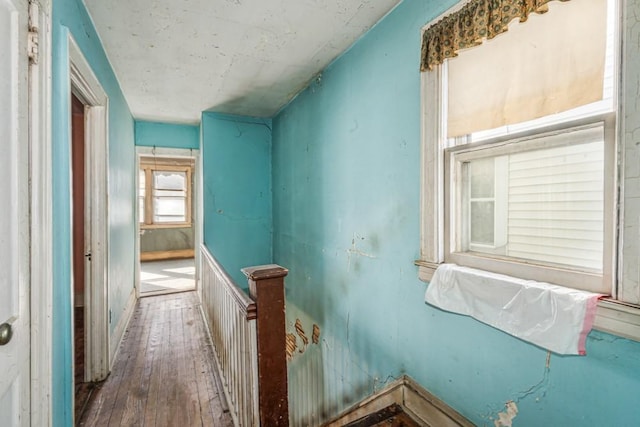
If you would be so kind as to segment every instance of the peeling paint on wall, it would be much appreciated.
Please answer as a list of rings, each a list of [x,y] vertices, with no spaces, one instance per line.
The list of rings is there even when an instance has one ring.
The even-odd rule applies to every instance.
[[[351,266],[352,256],[359,257],[364,257],[374,259],[376,258],[376,256],[363,251],[357,248],[357,243],[360,241],[364,241],[365,237],[360,236],[355,232],[353,235],[351,247],[346,250],[347,254],[347,272],[351,271]]]
[[[424,386],[437,389],[437,396],[481,426],[492,426],[509,399],[523,410],[511,421],[514,426],[637,425],[640,344],[592,330],[588,338],[588,357],[552,357],[556,369],[545,371],[545,352],[485,326],[419,303],[427,285],[417,279],[414,266],[406,261],[415,258],[419,246],[420,168],[420,76],[414,64],[418,52],[420,28],[456,1],[434,2],[407,0],[325,71],[322,90],[301,92],[274,120],[273,161],[273,213],[274,259],[290,269],[287,308],[291,320],[288,333],[299,316],[305,325],[321,324],[323,348],[296,354],[289,373],[291,425],[320,425],[371,394],[373,381],[406,372]],[[623,103],[633,112],[626,122],[627,133],[640,126],[640,99],[636,94],[640,79],[640,0],[626,1],[625,49],[630,59],[624,65],[626,85],[636,82],[628,89]],[[640,221],[625,202],[631,223],[624,230],[625,241],[635,248],[625,260],[624,280],[640,282]],[[625,151],[635,153],[624,166],[635,169],[625,182],[637,197],[626,201],[640,203],[640,134],[639,128]],[[375,260],[347,251],[352,248],[379,257]],[[354,118],[359,122],[358,132],[350,133]],[[349,340],[344,326],[350,312]],[[367,239],[350,239],[355,231]],[[403,140],[408,142],[406,149],[397,145]],[[377,235],[377,248],[373,243],[373,230]],[[384,310],[384,315],[375,315],[375,309]]]
[[[291,328],[292,325],[294,330],[286,334],[286,351],[288,360],[290,360],[297,354],[304,354],[310,343],[309,338],[305,330],[301,319],[297,317],[293,325],[289,324]],[[311,344],[319,344],[320,338],[320,328],[317,324],[313,324],[312,327]]]
[[[297,340],[295,335],[289,332],[286,336],[286,350],[287,360],[291,360],[295,351],[296,351],[297,347]]]
[[[510,401],[505,404],[506,411],[498,413],[498,419],[494,420],[494,427],[512,427],[512,423],[514,418],[518,415],[518,409],[516,403],[512,401]]]
[[[303,329],[300,319],[296,319],[295,326],[296,332],[302,341],[304,347],[299,348],[299,352],[302,353],[306,350],[306,346],[308,345],[309,341]]]

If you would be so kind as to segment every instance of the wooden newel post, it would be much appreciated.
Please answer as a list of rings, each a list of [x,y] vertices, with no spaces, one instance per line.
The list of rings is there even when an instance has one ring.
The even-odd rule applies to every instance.
[[[262,427],[289,426],[286,347],[284,277],[288,274],[288,270],[278,265],[264,265],[241,269],[248,279],[251,298],[256,302],[257,310],[256,326],[257,330],[259,402],[260,423]]]

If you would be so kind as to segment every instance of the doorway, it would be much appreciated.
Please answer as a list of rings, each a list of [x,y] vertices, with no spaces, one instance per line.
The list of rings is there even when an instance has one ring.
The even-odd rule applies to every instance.
[[[74,307],[73,311],[74,361],[75,407],[75,417],[79,420],[80,413],[88,400],[91,389],[90,384],[85,382],[86,318],[85,296],[87,287],[86,263],[90,255],[87,249],[86,217],[85,182],[86,172],[85,151],[85,104],[72,93],[71,98],[71,110],[72,184],[72,230],[73,252],[72,256],[73,268],[73,295]]]
[[[138,242],[139,266],[138,295],[142,297],[195,290],[197,281],[197,268],[195,260],[195,251],[197,238],[196,215],[196,157],[191,150],[164,149],[162,154],[154,148],[149,151],[139,147],[138,162]]]

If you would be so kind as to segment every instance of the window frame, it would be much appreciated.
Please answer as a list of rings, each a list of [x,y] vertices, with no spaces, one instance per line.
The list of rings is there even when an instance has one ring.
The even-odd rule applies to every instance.
[[[615,285],[614,274],[615,257],[614,244],[616,238],[615,229],[617,181],[615,177],[616,154],[615,127],[615,113],[606,113],[549,126],[540,127],[515,134],[493,138],[477,143],[443,149],[444,163],[444,262],[451,263],[537,281],[552,283],[572,288],[602,293],[612,293]],[[466,161],[491,155],[499,155],[550,147],[545,141],[535,140],[544,136],[565,135],[571,132],[596,127],[602,124],[604,132],[604,176],[603,257],[602,274],[584,269],[546,264],[532,260],[519,260],[513,257],[492,255],[485,253],[458,250],[461,245],[458,223],[462,223],[462,214],[459,208],[460,202],[456,183],[461,174],[461,164]],[[550,146],[573,145],[565,142],[551,144]],[[523,150],[515,150],[514,145],[523,145]]]
[[[192,226],[192,170],[193,168],[191,164],[182,164],[179,161],[166,159],[159,160],[148,159],[142,158],[139,163],[138,173],[144,171],[145,177],[144,218],[139,218],[139,225],[141,229],[183,228]],[[153,172],[183,172],[186,174],[185,221],[167,222],[154,222],[154,193]],[[140,196],[138,192],[136,199],[137,201],[137,207],[139,210],[139,202]]]
[[[635,126],[628,121],[640,117],[640,108],[635,99],[625,95],[640,77],[640,68],[631,66],[627,58],[640,52],[640,44],[635,36],[637,32],[627,10],[635,5],[616,0],[615,47],[614,55],[615,73],[614,78],[615,84],[614,93],[618,94],[614,108],[617,113],[616,128],[616,177],[617,216],[615,221],[617,238],[613,245],[617,258],[612,275],[612,297],[599,300],[594,325],[596,329],[640,342],[640,303],[635,303],[640,286],[634,273],[639,249],[635,243],[628,243],[628,239],[636,240],[638,226],[635,221],[638,215],[635,189],[638,181],[635,163],[640,156],[640,149],[636,145]],[[446,104],[442,82],[444,63],[430,71],[420,73],[421,123],[421,176],[420,258],[413,263],[418,267],[419,280],[429,282],[438,266],[444,262],[444,179],[443,175],[444,161],[443,149]],[[423,32],[441,19],[460,9],[466,2],[459,2],[422,27]],[[631,222],[625,221],[630,216]]]
[[[462,179],[459,197],[460,208],[470,215],[472,203],[480,203],[490,201],[493,205],[494,214],[493,217],[493,239],[492,243],[473,242],[471,230],[471,218],[467,217],[465,221],[459,224],[467,229],[463,234],[469,233],[467,244],[471,252],[475,249],[482,249],[487,253],[499,253],[499,247],[506,245],[508,228],[506,223],[507,219],[507,215],[508,203],[506,195],[508,188],[506,179],[499,180],[498,177],[506,178],[508,165],[504,156],[493,156],[493,196],[477,197],[473,197],[469,177],[465,178],[462,169],[457,170]],[[463,198],[468,202],[463,204]],[[482,158],[477,156],[474,160]],[[445,195],[445,201],[449,197]],[[503,226],[498,227],[501,222]]]

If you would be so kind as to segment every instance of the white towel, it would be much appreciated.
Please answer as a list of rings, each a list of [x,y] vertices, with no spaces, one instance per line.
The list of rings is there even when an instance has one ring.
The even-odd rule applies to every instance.
[[[425,294],[425,302],[447,311],[467,315],[519,338],[559,354],[586,354],[585,346],[586,338],[592,327],[598,300],[602,295],[544,283],[520,279],[451,264],[443,264],[437,268]]]

